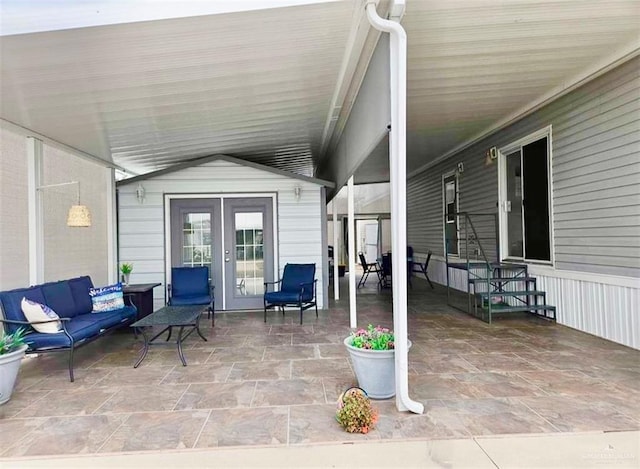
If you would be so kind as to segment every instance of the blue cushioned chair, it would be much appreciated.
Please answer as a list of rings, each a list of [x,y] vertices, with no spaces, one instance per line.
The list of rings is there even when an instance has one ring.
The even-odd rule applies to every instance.
[[[168,305],[173,306],[196,305],[208,305],[208,317],[212,317],[212,326],[214,323],[214,286],[210,284],[209,269],[206,265],[199,267],[173,267],[171,271],[171,283],[168,284]]]
[[[318,313],[315,293],[316,289],[315,268],[315,264],[286,264],[284,270],[282,278],[275,282],[265,282],[264,307],[264,321],[266,322],[268,309],[278,306],[284,315],[284,306],[297,306],[300,310],[300,324],[303,324],[303,311],[313,306],[315,307],[316,317],[318,317]],[[280,283],[280,291],[268,291],[269,285],[274,285]]]

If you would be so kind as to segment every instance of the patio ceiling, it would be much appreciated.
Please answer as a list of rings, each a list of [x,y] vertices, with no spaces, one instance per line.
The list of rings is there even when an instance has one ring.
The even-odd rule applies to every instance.
[[[0,45],[1,59],[0,117],[137,173],[160,169],[193,158],[222,153],[310,176],[327,141],[327,124],[346,120],[351,97],[345,93],[364,41],[359,42],[350,56],[348,41],[366,36],[367,28],[357,30],[360,0],[327,2],[300,6],[1,36]],[[555,95],[618,59],[639,53],[640,2],[636,0],[408,0],[403,24],[409,37],[408,66],[408,172],[414,171],[524,110]],[[359,181],[387,181],[386,151],[380,151],[357,172]],[[343,61],[352,67],[341,81]],[[1,22],[12,21],[5,14]],[[340,99],[332,106],[334,95]]]

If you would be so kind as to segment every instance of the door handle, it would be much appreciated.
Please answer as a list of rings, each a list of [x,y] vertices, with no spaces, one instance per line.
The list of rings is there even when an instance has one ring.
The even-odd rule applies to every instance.
[[[230,262],[230,258],[225,258],[225,262]]]
[[[508,200],[504,202],[504,208],[505,212],[511,212],[511,202],[512,201]]]

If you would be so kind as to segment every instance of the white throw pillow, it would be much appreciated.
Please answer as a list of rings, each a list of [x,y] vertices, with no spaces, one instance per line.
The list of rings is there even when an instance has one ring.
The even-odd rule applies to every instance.
[[[61,322],[57,321],[48,323],[35,324],[34,322],[41,321],[45,321],[53,319],[59,319],[59,317],[52,309],[45,305],[23,298],[21,302],[21,309],[27,320],[32,323],[31,326],[37,331],[43,333],[59,333],[61,330]]]

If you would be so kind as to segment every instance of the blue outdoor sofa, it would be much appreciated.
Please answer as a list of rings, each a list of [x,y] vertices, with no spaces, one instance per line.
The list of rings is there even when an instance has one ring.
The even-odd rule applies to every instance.
[[[96,313],[92,313],[93,306],[89,291],[94,286],[89,275],[71,279],[47,283],[29,287],[0,292],[0,320],[6,332],[11,333],[22,327],[27,329],[25,340],[29,347],[26,353],[60,352],[69,351],[68,361],[70,381],[74,382],[73,367],[73,358],[74,350],[118,328],[135,322],[138,313],[134,305],[126,305],[118,310]],[[60,318],[63,330],[58,333],[41,333],[32,328],[22,312],[21,305],[22,298],[49,306]]]

